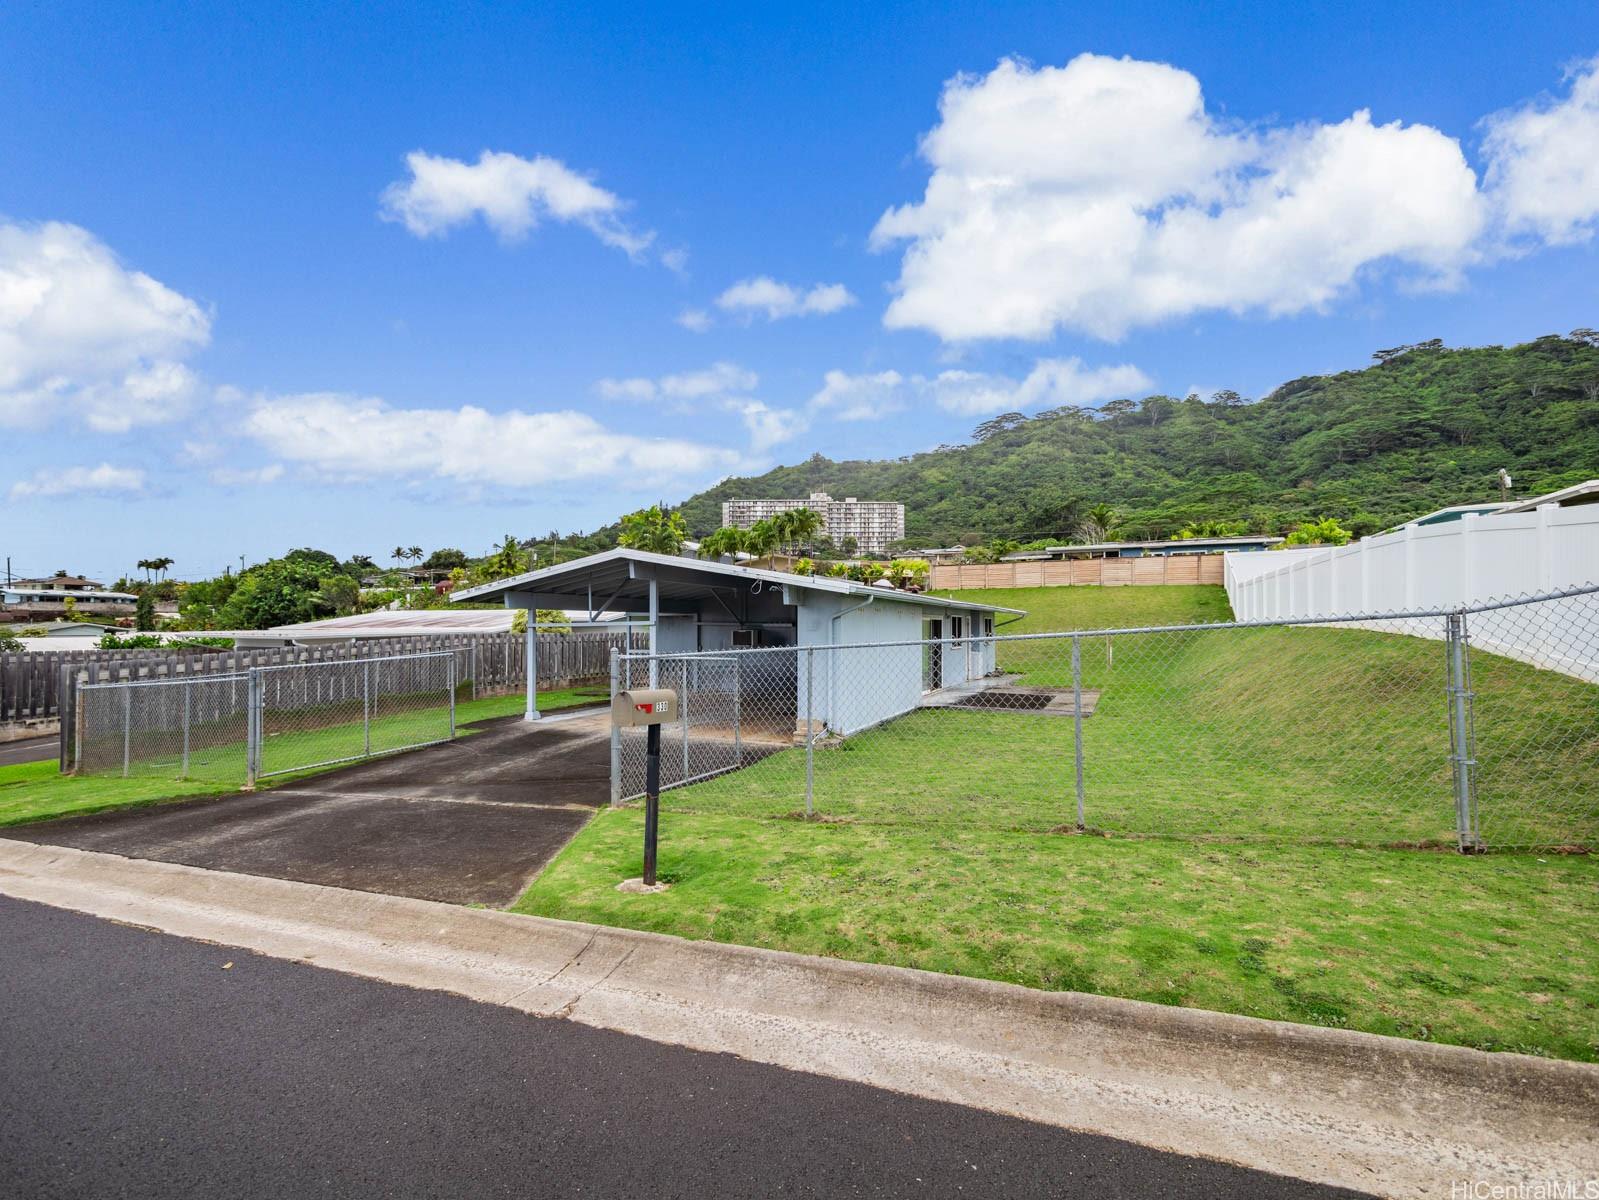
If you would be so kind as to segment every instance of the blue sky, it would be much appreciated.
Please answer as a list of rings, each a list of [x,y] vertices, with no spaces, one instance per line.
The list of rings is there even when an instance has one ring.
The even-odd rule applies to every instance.
[[[397,543],[484,549],[501,534],[594,527],[641,503],[811,455],[889,457],[955,440],[992,412],[1229,387],[1255,397],[1295,375],[1363,366],[1373,349],[1437,336],[1452,344],[1506,343],[1599,322],[1595,221],[1599,208],[1599,36],[1556,5],[1275,6],[1097,5],[537,6],[381,6],[329,15],[299,4],[221,13],[184,6],[16,4],[0,14],[0,530],[19,574],[66,566],[113,579],[137,558],[167,553],[190,578],[306,544],[382,557]]]

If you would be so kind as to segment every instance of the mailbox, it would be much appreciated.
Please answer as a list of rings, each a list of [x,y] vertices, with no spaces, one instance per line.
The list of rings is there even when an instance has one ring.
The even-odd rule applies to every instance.
[[[646,688],[620,691],[612,701],[612,720],[615,727],[637,727],[657,725],[673,720],[678,710],[677,695],[672,689]]]

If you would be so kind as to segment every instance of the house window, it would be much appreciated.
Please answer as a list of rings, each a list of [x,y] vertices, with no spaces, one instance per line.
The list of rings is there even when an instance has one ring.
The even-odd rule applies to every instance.
[[[994,632],[994,620],[990,617],[984,619],[984,637],[992,637]]]
[[[957,616],[951,618],[951,631],[953,644],[958,647],[961,643],[964,631],[964,618]]]

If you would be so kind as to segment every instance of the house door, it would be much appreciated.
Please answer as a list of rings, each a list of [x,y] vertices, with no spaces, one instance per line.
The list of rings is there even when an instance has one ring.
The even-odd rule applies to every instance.
[[[923,691],[932,691],[942,686],[943,667],[942,662],[942,640],[943,622],[937,619],[926,619],[923,623]]]

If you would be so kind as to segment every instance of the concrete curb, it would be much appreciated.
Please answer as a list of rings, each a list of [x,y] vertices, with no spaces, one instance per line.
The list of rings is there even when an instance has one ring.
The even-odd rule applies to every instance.
[[[658,1040],[982,1108],[1297,1177],[1391,1195],[1447,1195],[1451,1181],[1599,1180],[1599,1068],[1079,994],[1041,992],[1010,985],[495,912],[0,839],[0,893],[408,986],[433,989]]]

